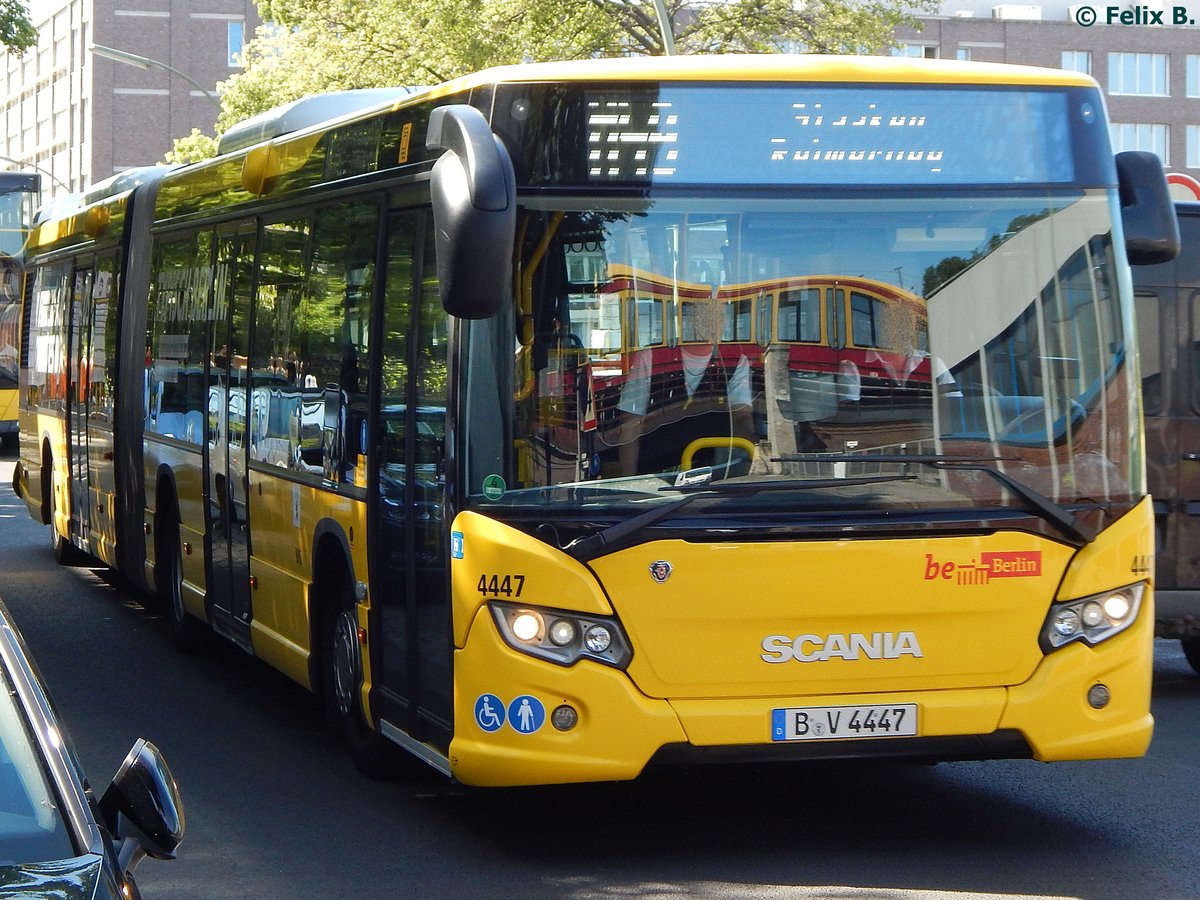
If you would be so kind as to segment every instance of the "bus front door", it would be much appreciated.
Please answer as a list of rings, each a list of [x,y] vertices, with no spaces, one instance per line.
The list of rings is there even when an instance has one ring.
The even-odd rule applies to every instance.
[[[447,336],[434,276],[433,234],[428,218],[414,211],[390,215],[384,299],[383,372],[377,447],[377,493],[372,521],[372,593],[379,607],[382,630],[381,657],[375,670],[379,705],[387,718],[420,742],[448,748],[452,727],[451,623],[447,581],[447,537],[444,516],[444,469],[441,461],[445,445]]]

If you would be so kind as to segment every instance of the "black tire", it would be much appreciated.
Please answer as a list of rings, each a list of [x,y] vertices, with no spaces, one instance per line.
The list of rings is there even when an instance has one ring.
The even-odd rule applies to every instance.
[[[1200,674],[1200,637],[1189,637],[1181,640],[1182,649],[1187,660],[1195,673]]]
[[[367,777],[378,780],[397,780],[413,774],[415,760],[368,724],[364,719],[359,698],[363,677],[352,586],[346,580],[339,590],[335,604],[330,604],[322,618],[321,651],[321,692],[326,721],[330,729],[344,739],[356,768]]]
[[[169,529],[168,536],[157,549],[157,572],[158,592],[170,625],[173,641],[178,651],[184,654],[194,654],[203,649],[207,641],[209,632],[206,625],[185,610],[182,594],[182,554],[177,526]]]
[[[59,565],[71,567],[77,567],[87,565],[91,560],[89,556],[71,543],[70,539],[58,533],[55,521],[56,509],[52,509],[50,520],[51,547],[54,558]],[[53,491],[51,502],[52,506],[56,506],[56,502],[53,498]]]

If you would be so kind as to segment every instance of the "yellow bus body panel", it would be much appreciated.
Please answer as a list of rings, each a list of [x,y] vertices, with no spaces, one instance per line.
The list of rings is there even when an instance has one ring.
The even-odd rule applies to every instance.
[[[0,390],[0,421],[7,422],[17,422],[19,419],[19,392],[15,389]]]
[[[788,81],[822,83],[983,84],[1042,86],[1096,86],[1090,75],[1059,69],[951,60],[918,60],[895,57],[772,54],[760,55],[722,54],[563,61],[490,68],[438,86],[433,92],[419,95],[421,99],[499,83],[601,81]]]
[[[457,649],[465,646],[469,629],[474,625],[477,612],[490,598],[610,616],[613,611],[601,587],[585,566],[558,550],[517,530],[477,513],[465,512],[456,517],[454,530],[464,535],[462,559],[453,560],[451,574],[454,603],[453,616],[454,645]],[[480,577],[489,578],[522,575],[521,596],[487,595],[479,591]],[[510,579],[510,590],[516,590]]]
[[[1144,754],[1151,736],[1150,696],[1154,602],[1148,585],[1134,625],[1092,648],[1079,642],[1044,655],[1038,641],[1053,599],[1070,599],[1144,580],[1130,567],[1150,550],[1149,499],[1079,550],[1024,532],[923,539],[704,544],[660,540],[591,561],[589,568],[509,527],[470,512],[456,518],[463,554],[451,564],[455,599],[455,734],[450,753],[453,774],[465,783],[491,786],[635,778],[663,746],[770,748],[772,710],[791,707],[916,703],[920,737],[983,737],[1001,730],[1022,734],[1034,759],[1045,760],[1130,757]],[[634,646],[627,673],[586,659],[566,668],[521,653],[505,644],[479,591],[480,578],[504,573],[527,575],[520,602],[603,614],[611,605]],[[763,640],[771,635],[888,634],[902,629],[917,635],[921,654],[870,659],[865,645],[814,661],[765,662]],[[542,701],[548,721],[536,733],[522,734],[509,724],[488,733],[475,720],[476,702],[491,693],[505,705],[526,694]],[[579,723],[565,734],[550,727],[549,714],[563,702],[579,711]],[[1109,689],[1110,703],[1093,709],[1087,694],[1098,683]],[[650,562],[671,561],[672,571],[661,585],[650,576]],[[982,559],[990,560],[986,580],[978,575]]]
[[[1032,534],[1004,532],[983,536],[918,539],[782,541],[749,543],[650,542],[591,562],[610,597],[635,648],[629,676],[647,695],[668,698],[734,698],[821,694],[838,695],[909,690],[973,689],[1020,683],[1030,676],[1042,657],[1036,639],[1073,549]],[[1023,558],[1038,564],[1038,573],[996,578],[984,565]],[[811,657],[830,651],[828,658],[801,661],[800,655],[780,661],[773,647],[793,646],[803,636],[798,650]],[[666,560],[673,570],[661,585],[650,576],[651,565]],[[901,635],[913,634],[920,652],[904,652]],[[885,645],[889,637],[900,652],[890,656]]]
[[[632,779],[638,776],[653,753],[665,745],[687,741],[681,726],[669,703],[644,697],[631,686],[627,677],[617,670],[594,664],[578,664],[569,668],[538,662],[506,648],[487,611],[481,609],[469,628],[468,651],[455,651],[455,734],[448,753],[453,776],[463,783],[480,786],[496,786]],[[491,692],[507,702],[525,694],[540,698],[548,714],[559,704],[569,704],[579,712],[579,725],[566,733],[555,730],[548,721],[535,735],[521,734],[506,725],[491,735],[475,725],[474,708],[478,696]]]

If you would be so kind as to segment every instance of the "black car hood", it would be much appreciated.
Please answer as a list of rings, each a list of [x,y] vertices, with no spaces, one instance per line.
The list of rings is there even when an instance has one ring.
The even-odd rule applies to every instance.
[[[117,896],[104,886],[103,856],[95,854],[88,854],[80,857],[56,861],[17,865],[0,865],[0,898],[26,897],[31,898],[54,898],[58,900],[92,900],[91,898]]]

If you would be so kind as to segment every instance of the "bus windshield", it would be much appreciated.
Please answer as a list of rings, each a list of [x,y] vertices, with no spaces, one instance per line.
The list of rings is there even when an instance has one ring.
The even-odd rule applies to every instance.
[[[467,482],[472,496],[489,507],[557,501],[584,507],[671,502],[680,488],[736,479],[783,480],[811,490],[773,491],[758,500],[777,509],[842,506],[877,509],[1024,505],[1000,480],[972,471],[906,465],[903,456],[971,460],[999,471],[1058,503],[1131,501],[1143,491],[1123,317],[1112,245],[1113,195],[1099,190],[945,193],[936,197],[805,199],[529,199],[522,210],[519,293],[511,318],[474,326],[470,371],[479,373],[472,388]]]

